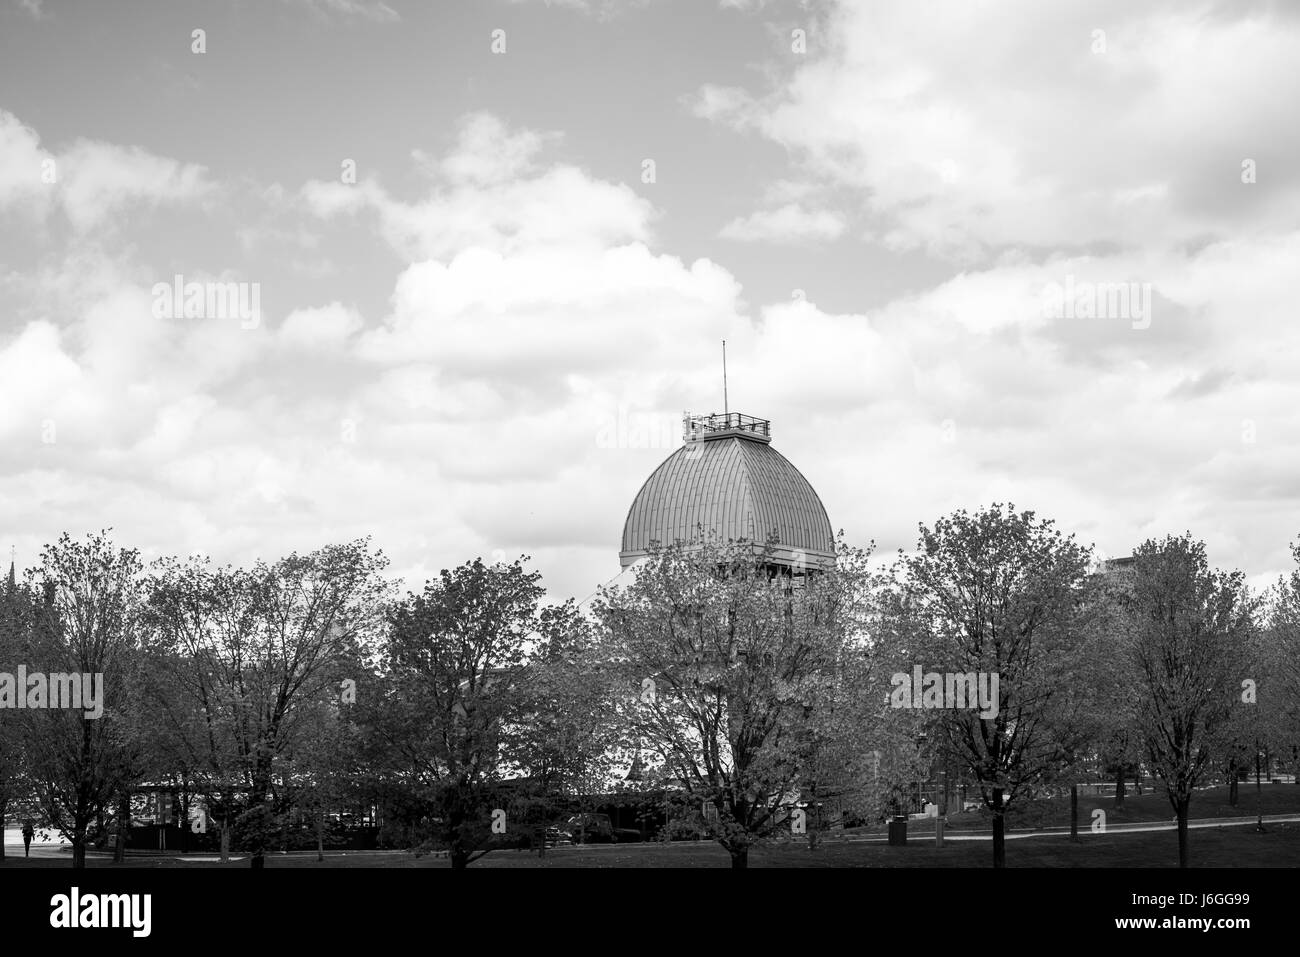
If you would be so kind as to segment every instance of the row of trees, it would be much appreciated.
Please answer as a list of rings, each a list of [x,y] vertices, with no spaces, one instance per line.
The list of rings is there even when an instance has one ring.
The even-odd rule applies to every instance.
[[[196,559],[143,562],[102,535],[53,543],[0,604],[0,667],[104,675],[102,718],[67,709],[0,709],[0,825],[11,808],[32,808],[71,842],[78,867],[93,836],[115,830],[120,858],[134,795],[165,782],[182,796],[181,822],[197,798],[210,812],[225,855],[236,838],[259,868],[290,816],[313,820],[320,848],[330,810],[357,803],[382,805],[409,847],[446,849],[456,869],[552,818],[559,798],[575,801],[619,787],[662,794],[676,823],[715,838],[742,868],[755,844],[805,827],[812,837],[829,824],[820,811],[877,818],[903,788],[937,768],[974,784],[993,819],[995,867],[1005,863],[1004,817],[1016,804],[1075,783],[1100,765],[1121,776],[1141,761],[1162,780],[1179,823],[1180,863],[1188,863],[1187,825],[1194,789],[1216,773],[1231,777],[1264,749],[1296,759],[1300,728],[1300,569],[1263,596],[1249,593],[1240,574],[1216,571],[1191,535],[1147,541],[1127,563],[1102,568],[1088,549],[1032,513],[996,505],[922,526],[917,548],[887,566],[841,541],[835,566],[822,573],[792,577],[751,543],[698,542],[655,549],[630,587],[606,592],[584,613],[571,602],[551,603],[525,559],[488,566],[477,558],[402,596],[386,575],[386,558],[364,540],[240,569]],[[891,675],[928,672],[998,675],[996,711],[890,707]]]

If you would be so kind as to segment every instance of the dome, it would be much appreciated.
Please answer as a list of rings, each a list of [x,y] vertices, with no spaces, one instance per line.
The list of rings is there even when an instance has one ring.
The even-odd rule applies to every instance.
[[[633,502],[625,522],[620,557],[624,570],[644,556],[653,540],[667,546],[677,540],[698,540],[701,530],[723,541],[745,539],[761,546],[775,534],[774,563],[797,568],[824,565],[834,560],[832,527],[816,491],[792,463],[770,446],[769,422],[733,413],[707,416],[687,416],[684,420],[684,445],[665,460],[647,479]]]

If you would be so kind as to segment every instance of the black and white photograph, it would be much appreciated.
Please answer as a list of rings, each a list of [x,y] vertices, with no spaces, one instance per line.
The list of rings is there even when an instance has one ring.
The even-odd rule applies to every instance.
[[[265,943],[339,942],[356,912],[396,933],[426,907],[448,943],[488,920],[532,947],[580,925],[619,934],[745,901],[741,925],[772,947],[758,895],[802,926],[794,946],[836,939],[814,898],[842,915],[867,906],[963,934],[960,915],[1007,910],[1030,926],[1150,946],[1204,934],[1219,947],[1254,946],[1295,924],[1262,910],[1300,866],[1300,322],[1300,4],[1286,0],[0,0],[0,928],[64,940],[198,944],[266,910]],[[455,916],[493,887],[492,916]]]

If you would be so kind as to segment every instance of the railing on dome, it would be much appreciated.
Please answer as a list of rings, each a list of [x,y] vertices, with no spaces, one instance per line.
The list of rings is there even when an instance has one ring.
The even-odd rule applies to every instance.
[[[683,440],[688,442],[714,435],[743,433],[770,440],[770,421],[738,413],[715,413],[707,415],[692,415],[688,413],[683,415]]]

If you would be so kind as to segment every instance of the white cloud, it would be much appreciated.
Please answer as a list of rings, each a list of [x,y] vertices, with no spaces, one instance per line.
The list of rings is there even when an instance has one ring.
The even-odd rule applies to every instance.
[[[128,204],[143,202],[153,203],[192,202],[209,194],[213,187],[202,167],[154,155],[138,148],[124,149],[110,144],[81,140],[60,156],[59,165],[63,178],[61,197],[65,212],[75,227],[83,231],[95,226]]]
[[[351,336],[363,327],[365,321],[355,310],[336,302],[323,307],[298,309],[288,315],[278,331],[279,342],[288,348],[333,351],[343,346]]]
[[[381,22],[391,22],[401,19],[396,10],[382,0],[290,0],[295,4],[308,7],[321,14],[333,14],[344,18],[353,17]]]
[[[412,260],[450,257],[470,246],[508,252],[535,246],[583,245],[592,248],[649,239],[653,207],[626,186],[597,179],[572,166],[556,165],[536,172],[535,156],[548,137],[529,131],[508,132],[496,117],[476,113],[464,119],[456,145],[444,160],[434,162],[419,153],[421,165],[437,174],[430,196],[410,204],[394,198],[374,180],[363,180],[354,185],[312,180],[301,191],[308,208],[323,219],[370,210],[378,215],[381,231],[393,247]]]
[[[82,139],[57,155],[42,148],[37,134],[11,114],[0,109],[0,212],[7,206],[18,206],[44,216],[51,207],[60,207],[75,230],[82,233],[103,225],[111,225],[114,216],[130,205],[195,202],[211,194],[215,188],[203,167],[158,156],[141,149]]]
[[[774,209],[758,211],[748,216],[735,219],[725,225],[720,232],[720,237],[739,241],[791,243],[826,241],[835,239],[842,235],[847,225],[842,214],[827,210],[808,211],[795,202]]]
[[[433,166],[452,182],[480,185],[500,183],[533,171],[535,157],[549,139],[556,139],[554,135],[546,137],[532,130],[509,131],[500,119],[491,114],[479,112],[463,118],[457,148]],[[417,158],[424,159],[423,154],[417,153]]]
[[[828,52],[798,65],[767,95],[755,98],[743,90],[705,85],[691,101],[696,114],[747,131],[756,129],[785,147],[802,173],[855,190],[876,234],[892,249],[918,248],[968,260],[1000,246],[1181,244],[1209,235],[1288,229],[1300,212],[1300,171],[1274,159],[1269,183],[1242,184],[1241,163],[1248,158],[1293,156],[1300,151],[1300,131],[1286,118],[1287,105],[1300,98],[1300,68],[1295,59],[1300,21],[1275,12],[1202,6],[1142,8],[1116,4],[1015,2],[998,10],[959,2],[903,5],[837,4],[821,30]],[[1106,24],[1106,52],[1093,52],[1093,29]]]
[[[792,171],[755,198],[758,211],[725,227],[736,238],[835,239],[865,218],[888,245],[971,255],[968,268],[871,310],[819,308],[816,302],[760,303],[751,319],[738,280],[719,260],[682,260],[656,242],[657,208],[630,188],[546,156],[555,136],[473,113],[445,151],[415,155],[420,193],[407,196],[377,180],[307,183],[295,208],[274,188],[248,193],[268,211],[230,239],[264,258],[266,278],[318,248],[317,271],[378,235],[402,264],[355,297],[334,291],[281,302],[257,331],[218,321],[154,319],[148,289],[172,269],[120,255],[57,248],[25,277],[2,279],[19,320],[0,336],[0,376],[13,394],[0,408],[0,520],[32,543],[112,522],[123,541],[242,560],[371,532],[403,571],[428,573],[475,555],[534,553],[558,592],[582,594],[614,570],[622,517],[644,478],[671,450],[675,417],[721,405],[718,339],[728,339],[731,407],[774,419],[775,445],[802,469],[853,540],[910,545],[916,520],[1011,497],[1120,554],[1143,536],[1189,527],[1209,539],[1214,559],[1266,570],[1288,562],[1275,516],[1294,507],[1300,337],[1287,311],[1300,236],[1278,225],[1291,212],[1287,164],[1260,154],[1271,205],[1243,213],[1241,186],[1207,188],[1269,129],[1287,156],[1291,127],[1270,121],[1271,95],[1244,105],[1241,125],[1218,93],[1203,90],[1188,57],[1186,21],[1169,34],[1173,52],[1153,49],[1141,26],[1116,13],[1107,61],[1062,58],[1060,30],[1025,6],[1009,35],[966,13],[917,19],[903,8],[881,10],[875,38],[849,10],[839,14],[843,43],[768,97],[708,87],[695,102],[700,114],[766,135],[790,149]],[[41,140],[7,113],[0,120],[0,205],[6,215],[65,213],[78,231],[109,225],[133,206],[201,200],[209,184],[202,169],[125,147],[82,141],[57,156],[61,187],[40,183]],[[1042,312],[1043,286],[1073,276],[1079,282],[1148,281],[1157,297],[1149,329],[1111,320],[1052,320]],[[1255,27],[1211,22],[1205,35],[1227,39],[1198,65],[1221,78]],[[1187,126],[1198,91],[1230,134]],[[610,422],[656,422],[632,441],[607,441]],[[1275,42],[1261,39],[1257,81],[1279,66]],[[1067,40],[1087,45],[1091,20],[1077,15]],[[57,422],[57,442],[40,441],[44,420]],[[1048,38],[1039,52],[1019,29]]]
[[[750,94],[740,87],[725,87],[714,84],[706,84],[693,94],[683,98],[693,114],[703,119],[715,121],[724,121],[739,127],[747,126],[757,106]]]

